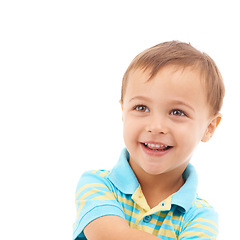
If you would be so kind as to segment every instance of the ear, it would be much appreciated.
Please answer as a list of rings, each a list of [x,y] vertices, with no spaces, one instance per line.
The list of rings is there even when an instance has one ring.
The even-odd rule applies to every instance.
[[[121,104],[121,108],[123,111],[123,101],[121,100],[119,100],[120,106]]]
[[[211,120],[206,130],[202,139],[200,140],[203,142],[207,142],[213,135],[222,118],[222,115],[219,113],[217,113]]]
[[[120,106],[121,104],[122,114],[122,122],[124,120],[123,117],[123,101],[121,100],[119,100]]]

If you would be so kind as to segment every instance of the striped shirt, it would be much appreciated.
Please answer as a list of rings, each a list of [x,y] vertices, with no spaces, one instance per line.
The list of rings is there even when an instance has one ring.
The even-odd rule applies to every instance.
[[[143,194],[138,181],[128,162],[129,154],[124,148],[116,166],[110,171],[101,170],[95,171],[90,171],[83,174],[78,185],[76,195],[77,217],[74,227],[73,239],[86,239],[83,232],[84,228],[93,220],[106,215],[113,215],[118,216],[126,220],[131,228],[138,229],[154,235],[164,240],[176,239],[183,240],[197,239],[206,240],[215,240],[218,233],[217,218],[217,214],[211,206],[204,200],[198,197],[196,193],[197,183],[197,175],[193,166],[189,163],[183,174],[183,178],[185,179],[185,183],[178,191],[167,198],[155,207],[150,209]]]

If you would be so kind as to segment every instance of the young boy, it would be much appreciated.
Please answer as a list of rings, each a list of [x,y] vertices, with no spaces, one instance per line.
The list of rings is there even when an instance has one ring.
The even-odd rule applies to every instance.
[[[218,233],[217,214],[208,203],[196,195],[197,181],[197,175],[195,169],[189,162],[195,148],[200,141],[206,142],[211,138],[221,119],[220,111],[224,94],[224,87],[221,75],[213,60],[207,55],[195,49],[189,44],[175,41],[160,44],[142,52],[132,61],[123,78],[121,99],[124,141],[126,146],[122,153],[116,166],[110,171],[92,171],[84,173],[79,182],[76,195],[77,219],[74,225],[74,239],[105,240],[121,240],[125,239],[138,240],[177,239],[181,240],[194,239],[215,239]]]

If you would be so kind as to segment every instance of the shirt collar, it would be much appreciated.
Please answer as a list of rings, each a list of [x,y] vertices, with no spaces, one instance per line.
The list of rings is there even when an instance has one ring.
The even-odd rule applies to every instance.
[[[189,163],[183,174],[183,178],[185,179],[185,183],[172,197],[172,204],[174,204],[182,207],[184,211],[188,211],[192,204],[195,199],[197,191],[198,179],[197,173],[193,165]]]
[[[135,192],[139,185],[138,181],[133,171],[128,162],[129,158],[129,154],[126,148],[124,148],[121,153],[118,163],[115,166],[111,171],[108,176],[108,177],[113,184],[122,192],[126,194],[132,194]]]
[[[109,180],[122,192],[125,194],[134,194],[138,187],[139,187],[139,183],[133,171],[128,162],[129,158],[129,154],[126,148],[124,148],[121,154],[118,162],[108,175]],[[195,199],[196,195],[198,180],[197,174],[195,169],[193,165],[189,163],[183,174],[183,176],[185,183],[177,192],[172,195],[172,200],[171,204],[180,206],[183,211],[188,211],[192,204]]]

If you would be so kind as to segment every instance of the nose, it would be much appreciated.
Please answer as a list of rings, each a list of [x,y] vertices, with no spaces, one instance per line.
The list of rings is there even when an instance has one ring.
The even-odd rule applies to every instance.
[[[146,125],[146,131],[153,134],[167,134],[169,130],[168,129],[167,125],[167,121],[164,117],[160,116],[152,116],[146,121],[148,121]]]

